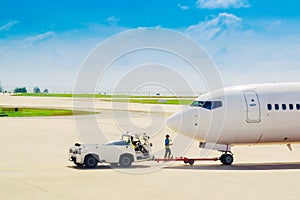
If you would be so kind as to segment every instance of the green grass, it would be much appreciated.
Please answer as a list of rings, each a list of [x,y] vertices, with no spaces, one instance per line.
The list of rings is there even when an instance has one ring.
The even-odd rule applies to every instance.
[[[114,95],[96,94],[55,94],[37,93],[21,93],[17,94],[13,94],[13,96],[27,96],[44,97],[72,97],[89,98],[177,98],[179,97],[173,96],[137,96],[119,95]],[[190,97],[183,97],[186,98],[197,98],[192,96]]]
[[[91,114],[95,114],[94,112],[76,111],[69,110],[51,109],[45,109],[27,108],[19,108],[19,111],[15,112],[16,111],[10,111],[4,110],[4,112],[2,108],[0,108],[0,115],[7,115],[7,117],[32,117],[51,116],[63,116],[78,115]]]
[[[77,94],[73,96],[73,94],[54,94],[34,93],[22,93],[20,94],[16,94],[13,96],[25,96],[46,97],[68,97],[89,98],[104,98],[102,99],[106,101],[121,102],[135,103],[152,104],[163,104],[184,105],[189,105],[194,101],[190,99],[197,98],[195,97],[185,97],[179,98],[175,96],[136,96],[116,95],[92,94]]]
[[[109,95],[105,95],[97,94],[96,95],[92,94],[73,94],[75,95],[71,94],[52,94],[36,93],[18,93],[20,94],[15,94],[12,96],[26,96],[43,97],[72,97],[89,98],[110,98],[113,96]]]
[[[164,101],[163,101],[160,99],[112,99],[112,101],[117,102],[123,102],[134,103],[151,104],[164,104],[181,105],[189,105],[194,101],[192,100],[188,100],[182,99],[176,100],[178,99],[164,99]]]

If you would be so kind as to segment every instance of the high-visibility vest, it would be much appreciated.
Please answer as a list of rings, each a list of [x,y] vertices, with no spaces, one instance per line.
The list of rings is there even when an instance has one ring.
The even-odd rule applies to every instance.
[[[133,143],[132,144],[134,148],[134,149],[138,148],[138,145],[137,145]]]
[[[165,148],[167,148],[165,149],[170,148],[170,140],[169,139],[165,139]]]

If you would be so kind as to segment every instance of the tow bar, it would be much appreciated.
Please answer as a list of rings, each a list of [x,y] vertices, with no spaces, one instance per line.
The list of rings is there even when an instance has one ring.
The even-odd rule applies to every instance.
[[[178,161],[182,161],[186,164],[188,164],[193,165],[195,161],[216,161],[221,160],[217,157],[211,158],[193,158],[181,157],[178,157],[174,158],[157,158],[154,160],[158,162],[156,163],[163,162]]]

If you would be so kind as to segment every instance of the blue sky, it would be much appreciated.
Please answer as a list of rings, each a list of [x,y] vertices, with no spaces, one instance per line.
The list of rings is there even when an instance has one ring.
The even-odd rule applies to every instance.
[[[13,88],[19,86],[48,88],[53,91],[71,90],[81,63],[88,54],[98,43],[111,36],[122,31],[142,27],[159,27],[171,29],[182,32],[195,40],[207,50],[219,69],[225,85],[233,85],[247,83],[293,81],[300,81],[298,77],[300,70],[300,2],[292,0],[281,1],[267,0],[169,0],[121,1],[109,0],[47,1],[29,0],[25,1],[9,0],[0,0],[0,80],[5,88]]]

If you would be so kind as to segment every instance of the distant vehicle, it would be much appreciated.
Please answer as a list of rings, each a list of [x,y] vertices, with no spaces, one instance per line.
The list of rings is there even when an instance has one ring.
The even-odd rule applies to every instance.
[[[84,166],[88,168],[94,168],[100,163],[109,163],[113,166],[130,167],[133,162],[139,162],[151,160],[155,159],[151,151],[152,144],[150,141],[150,137],[146,133],[138,134],[127,133],[122,135],[122,139],[105,144],[77,144],[69,149],[69,160],[73,162],[78,166]]]
[[[223,152],[220,161],[227,166],[233,163],[233,157],[230,149],[232,145],[251,144],[262,144],[273,143],[286,144],[291,151],[291,143],[300,141],[300,83],[272,83],[268,84],[263,84],[243,85],[221,89],[201,95],[186,109],[180,112],[174,114],[167,119],[167,124],[171,129],[201,142],[199,148],[206,148],[216,150]]]

